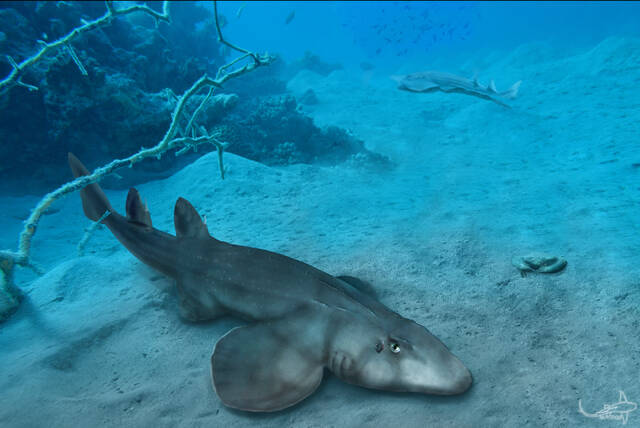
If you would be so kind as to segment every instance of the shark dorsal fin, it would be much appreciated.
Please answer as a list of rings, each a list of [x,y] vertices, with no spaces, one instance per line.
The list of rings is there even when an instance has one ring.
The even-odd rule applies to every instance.
[[[495,86],[495,82],[492,80],[491,80],[488,86],[488,89],[490,92],[497,93],[496,87]]]
[[[478,81],[478,77],[479,73],[476,71],[474,71],[473,75],[470,79],[475,85]]]
[[[147,205],[142,201],[138,191],[134,188],[130,188],[126,201],[126,213],[128,221],[139,223],[147,226],[152,227],[152,223],[149,211]]]
[[[625,393],[621,390],[619,392],[619,402],[624,403],[628,402],[628,400]]]
[[[184,237],[191,238],[201,238],[210,237],[206,225],[202,220],[200,216],[192,205],[185,198],[179,198],[176,203],[174,211],[174,223],[177,237],[180,238]]]

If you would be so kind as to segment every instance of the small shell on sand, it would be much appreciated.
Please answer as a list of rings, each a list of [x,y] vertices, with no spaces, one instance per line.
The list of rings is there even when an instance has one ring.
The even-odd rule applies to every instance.
[[[565,269],[567,262],[566,260],[560,257],[552,256],[544,254],[531,254],[523,257],[515,257],[512,259],[512,263],[520,272],[523,277],[529,272],[546,273],[558,273]]]

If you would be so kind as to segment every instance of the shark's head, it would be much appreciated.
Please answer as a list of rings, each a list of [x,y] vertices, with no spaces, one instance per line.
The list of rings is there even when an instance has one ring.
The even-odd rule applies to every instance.
[[[453,355],[443,343],[422,326],[407,319],[401,318],[394,321],[392,327],[378,332],[368,339],[368,344],[358,352],[358,356],[350,366],[350,370],[344,372],[344,380],[365,387],[384,390],[445,395],[459,394],[468,390],[472,383],[472,377],[470,372],[457,357]]]

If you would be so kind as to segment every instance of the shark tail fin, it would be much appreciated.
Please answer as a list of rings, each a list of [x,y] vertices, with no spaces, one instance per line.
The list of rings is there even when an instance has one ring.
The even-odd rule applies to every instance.
[[[518,81],[512,85],[509,89],[503,92],[499,93],[499,95],[504,97],[508,99],[512,99],[516,98],[520,86],[522,82],[523,81]]]
[[[80,192],[84,212],[86,216],[94,222],[100,220],[107,211],[114,212],[107,197],[103,191],[97,183],[91,183],[83,188]],[[73,174],[75,178],[82,176],[90,175],[90,173],[78,158],[69,152],[68,155],[68,162]]]

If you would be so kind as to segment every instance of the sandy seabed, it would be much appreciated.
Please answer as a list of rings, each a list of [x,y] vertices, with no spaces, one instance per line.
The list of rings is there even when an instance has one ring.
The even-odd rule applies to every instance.
[[[207,155],[168,179],[139,186],[157,228],[173,233],[173,204],[182,195],[206,216],[210,234],[221,240],[278,251],[334,274],[352,274],[373,283],[385,305],[429,328],[469,367],[475,377],[472,389],[462,396],[442,397],[373,391],[348,385],[328,374],[316,393],[292,409],[272,414],[247,414],[227,409],[212,390],[208,361],[216,340],[240,321],[228,318],[204,324],[188,324],[179,319],[171,282],[132,257],[105,228],[95,234],[84,257],[77,257],[75,247],[86,225],[77,194],[62,200],[42,222],[33,247],[34,258],[48,269],[39,279],[22,270],[18,278],[29,298],[9,321],[0,325],[0,427],[136,426],[185,427],[291,426],[302,427],[385,426],[403,427],[554,426],[609,426],[621,422],[590,419],[578,413],[578,399],[592,413],[617,400],[621,389],[631,401],[640,401],[640,167],[640,77],[640,39],[611,38],[580,52],[559,52],[543,44],[525,45],[509,53],[493,53],[455,62],[433,64],[428,68],[479,75],[481,83],[493,78],[500,90],[522,79],[520,94],[512,109],[460,94],[415,94],[395,90],[393,81],[372,71],[356,76],[340,70],[324,77],[303,70],[288,85],[294,96],[313,88],[320,102],[305,109],[319,125],[347,127],[371,149],[389,156],[397,167],[383,171],[355,162],[329,167],[299,165],[273,169],[227,153],[227,179],[219,180],[216,153]],[[569,263],[563,274],[520,276],[510,258],[538,250],[565,257]],[[1,198],[2,246],[13,247],[24,217],[37,197]],[[126,191],[106,192],[115,208],[123,212]],[[640,422],[640,411],[629,413],[629,427]],[[424,69],[406,66],[399,73]]]

